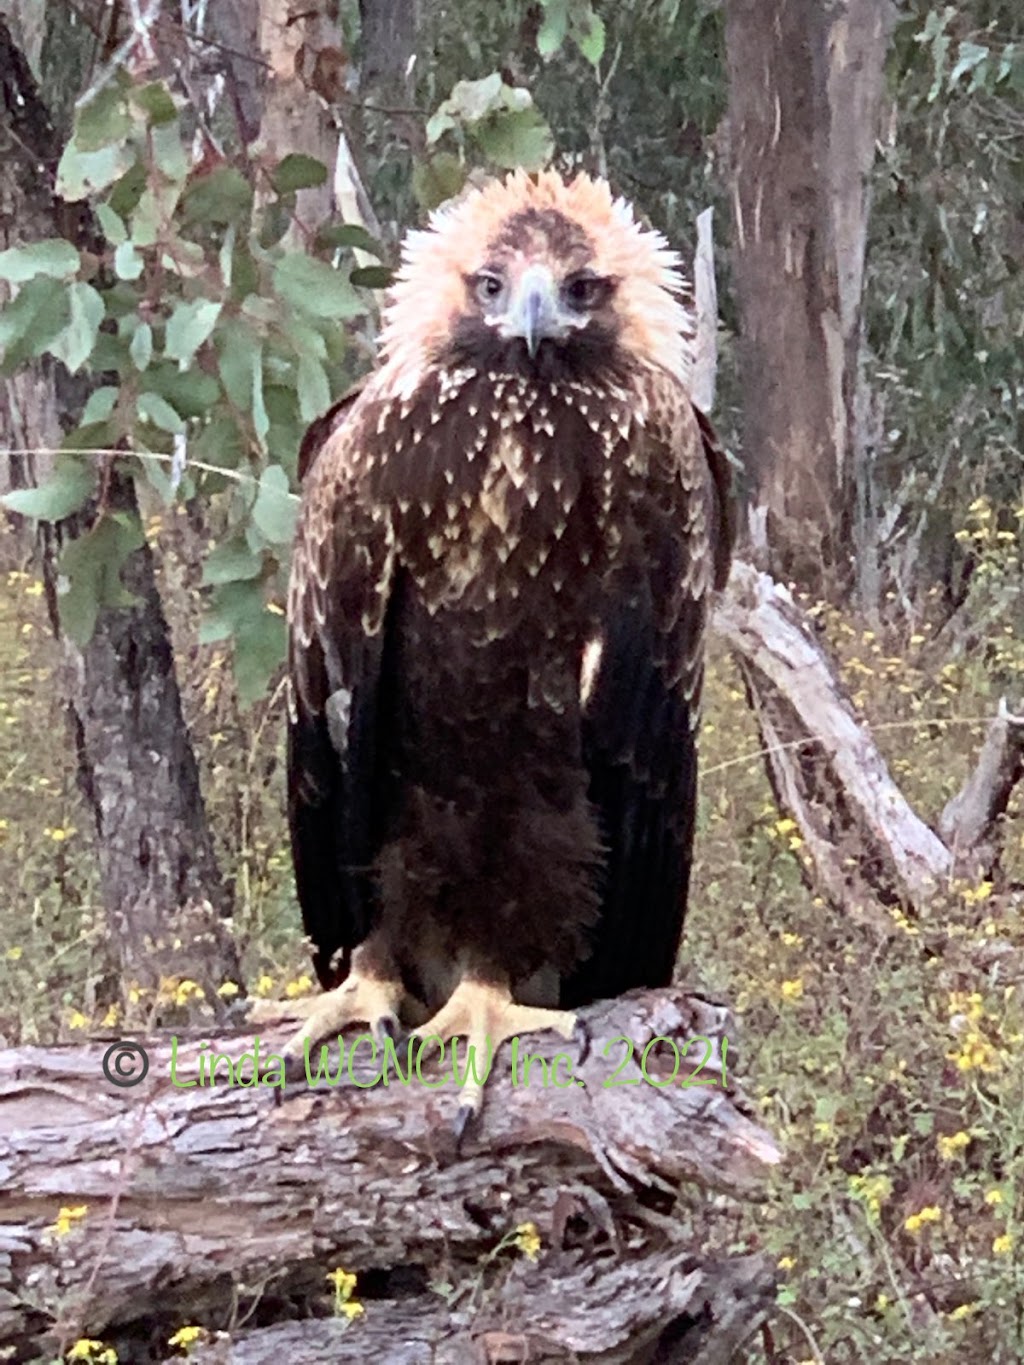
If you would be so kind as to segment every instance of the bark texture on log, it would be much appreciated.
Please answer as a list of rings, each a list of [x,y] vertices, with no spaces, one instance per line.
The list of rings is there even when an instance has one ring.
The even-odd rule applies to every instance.
[[[605,1345],[658,1335],[668,1314],[681,1330],[701,1319],[710,1338],[751,1328],[762,1318],[772,1297],[762,1267],[727,1264],[712,1248],[723,1192],[752,1196],[779,1154],[776,1144],[747,1114],[733,1080],[737,1060],[733,1022],[725,1009],[678,993],[640,993],[584,1012],[594,1042],[587,1058],[545,1085],[538,1062],[527,1084],[512,1084],[509,1048],[496,1058],[481,1121],[457,1154],[451,1132],[458,1096],[447,1058],[442,1069],[424,1055],[421,1084],[378,1081],[383,1068],[365,1040],[336,1085],[311,1089],[181,1084],[199,1078],[200,1039],[179,1040],[172,1084],[171,1050],[166,1038],[149,1041],[147,1077],[135,1089],[115,1089],[100,1071],[106,1043],[0,1054],[0,1347],[38,1339],[48,1350],[89,1334],[136,1353],[121,1358],[146,1359],[139,1335],[165,1340],[182,1323],[206,1323],[212,1330],[258,1309],[255,1326],[328,1307],[325,1271],[339,1263],[361,1275],[361,1298],[376,1278],[384,1298],[396,1297],[388,1271],[401,1266],[431,1316],[438,1310],[428,1282],[482,1276],[479,1292],[455,1304],[451,1332],[466,1347],[482,1304],[494,1330],[522,1329],[528,1299],[542,1332],[584,1359],[629,1360],[628,1354],[601,1356]],[[501,1237],[524,1221],[536,1222],[545,1246],[540,1280],[508,1276],[508,1257],[484,1262]],[[644,1082],[639,1067],[642,1050],[653,1037],[672,1039],[679,1046],[699,1035],[710,1043],[690,1044],[677,1081],[663,1088]],[[214,1050],[235,1059],[252,1049],[253,1032],[215,1039]],[[646,1064],[653,1081],[671,1074],[671,1046],[648,1051]],[[260,1029],[261,1076],[288,1033]],[[54,1231],[60,1207],[87,1206],[64,1237]],[[560,1049],[542,1036],[523,1041],[523,1050],[552,1059]],[[722,1286],[746,1284],[749,1292],[731,1318]],[[598,1306],[596,1338],[582,1310],[589,1294]],[[604,1291],[605,1275],[620,1274],[622,1302]],[[558,1336],[560,1286],[566,1291],[565,1332]],[[695,1085],[679,1082],[709,1053]]]
[[[693,1267],[693,1256],[670,1249],[643,1259],[643,1286],[638,1286],[638,1264],[608,1266],[601,1260],[590,1260],[556,1276],[546,1264],[514,1266],[501,1288],[481,1309],[449,1309],[438,1301],[371,1300],[365,1306],[366,1314],[350,1326],[341,1319],[289,1325],[231,1334],[205,1344],[189,1356],[200,1365],[280,1365],[281,1361],[315,1365],[477,1365],[553,1365],[569,1361],[597,1365],[648,1365],[652,1361],[675,1365],[727,1365],[755,1328],[774,1292],[774,1278],[760,1257],[750,1256]]]

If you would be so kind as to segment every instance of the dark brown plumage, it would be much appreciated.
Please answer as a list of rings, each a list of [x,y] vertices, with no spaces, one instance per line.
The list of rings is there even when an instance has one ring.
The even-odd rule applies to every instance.
[[[693,834],[699,709],[709,595],[727,574],[731,541],[727,463],[687,393],[689,328],[673,253],[598,181],[517,175],[472,194],[410,240],[386,316],[382,363],[362,389],[314,427],[306,444],[307,475],[290,592],[289,809],[299,898],[323,985],[346,984],[293,1041],[366,1017],[377,1026],[414,998],[436,1017],[424,1031],[508,1033],[533,1026],[571,1027],[564,1010],[632,987],[665,985],[671,977],[684,915]]]

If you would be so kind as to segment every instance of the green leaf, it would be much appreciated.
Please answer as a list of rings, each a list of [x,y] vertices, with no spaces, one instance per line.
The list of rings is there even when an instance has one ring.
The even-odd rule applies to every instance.
[[[137,410],[140,420],[150,422],[161,430],[174,435],[184,431],[185,423],[175,409],[161,395],[151,392],[140,393],[137,403]]]
[[[214,300],[197,299],[192,302],[179,302],[167,323],[164,352],[167,358],[178,361],[179,367],[183,370],[191,364],[197,350],[210,337],[221,310],[221,304]]]
[[[161,359],[152,363],[147,373],[147,387],[168,401],[184,419],[198,418],[205,416],[221,397],[221,388],[216,378],[198,367],[182,372],[175,363]]]
[[[565,39],[568,29],[568,0],[542,0],[544,13],[544,17],[537,36],[537,49],[540,55],[546,59],[553,55],[561,46]]]
[[[84,152],[95,152],[127,138],[132,128],[132,119],[125,97],[125,92],[120,80],[115,80],[97,93],[77,114],[74,130],[74,142]]]
[[[76,273],[80,265],[80,254],[71,243],[62,238],[54,238],[35,242],[29,245],[10,248],[0,252],[0,279],[13,283],[22,283],[39,275],[60,279],[66,278]]]
[[[98,204],[95,210],[98,221],[105,237],[111,245],[119,246],[126,240],[127,230],[123,220],[107,203]]]
[[[179,128],[176,121],[171,124],[164,123],[151,129],[150,137],[156,167],[167,179],[175,183],[183,182],[188,175],[190,168],[190,158],[183,144]]]
[[[58,566],[63,582],[58,589],[58,601],[62,628],[67,635],[82,648],[92,637],[100,610],[105,607],[119,608],[133,605],[138,599],[122,585],[120,574],[129,556],[144,544],[144,535],[137,517],[114,512],[103,517],[89,530],[68,543],[64,548]]]
[[[465,182],[466,172],[458,157],[450,153],[442,152],[425,161],[419,161],[414,165],[412,180],[414,194],[419,205],[425,210],[432,210],[458,193]]]
[[[114,255],[114,268],[118,278],[128,281],[137,280],[141,275],[144,268],[144,262],[133,241],[126,240],[116,247]]]
[[[65,456],[58,458],[50,477],[38,487],[12,491],[0,498],[0,503],[10,511],[42,521],[53,522],[61,520],[82,508],[95,490],[95,472],[91,465],[80,460]]]
[[[534,107],[500,114],[477,126],[474,132],[483,154],[494,164],[504,169],[520,167],[530,170],[542,168],[550,159],[554,150],[553,136],[543,116]]]
[[[167,86],[161,81],[156,81],[131,91],[131,101],[146,114],[150,124],[154,126],[171,122],[177,117],[177,109]]]
[[[389,287],[393,280],[393,271],[387,266],[380,265],[374,266],[358,267],[351,272],[350,280],[353,285],[364,288],[375,289],[384,289]]]
[[[356,248],[380,257],[384,256],[384,247],[360,224],[337,224],[322,227],[317,233],[316,246],[318,250],[342,248]]]
[[[236,538],[217,547],[207,556],[203,566],[202,581],[203,586],[212,586],[256,578],[261,575],[263,566],[262,557],[254,553],[242,539]]]
[[[106,146],[94,151],[86,151],[79,148],[73,138],[66,147],[58,165],[56,189],[61,198],[73,202],[102,191],[122,178],[136,161],[133,149],[123,143]]]
[[[129,352],[135,368],[141,372],[147,369],[152,359],[153,347],[153,335],[151,326],[144,322],[138,325],[132,337]]]
[[[271,465],[264,470],[260,478],[256,499],[251,514],[253,523],[270,545],[290,545],[293,538],[298,511],[298,498],[290,492],[287,476],[279,466]]]
[[[319,360],[309,354],[302,354],[299,361],[297,379],[297,392],[301,417],[304,422],[309,423],[324,412],[330,404],[330,387],[326,372]]]
[[[71,373],[76,373],[92,355],[101,324],[105,316],[104,298],[90,285],[83,282],[75,282],[68,288],[70,319],[65,329],[52,340],[46,348],[54,357],[63,362]]]
[[[275,292],[290,304],[311,316],[339,321],[360,316],[366,312],[366,306],[344,275],[322,262],[298,252],[290,252],[279,261],[274,269],[273,284]]]
[[[255,331],[239,319],[231,319],[218,330],[215,343],[219,353],[219,373],[227,395],[235,407],[247,413],[251,410],[254,371],[262,343]]]
[[[266,694],[269,680],[285,659],[286,629],[284,615],[269,610],[265,604],[262,582],[258,579],[225,583],[215,588],[210,601],[209,615],[200,627],[200,640],[204,643],[231,638],[234,648],[235,675],[240,699],[246,706]]]
[[[227,469],[236,469],[248,453],[249,445],[234,416],[217,414],[201,428],[191,443],[194,469],[200,463]]]
[[[599,64],[604,53],[606,41],[606,30],[603,20],[591,10],[579,19],[574,18],[573,26],[573,38],[585,58],[595,67]]]
[[[243,219],[252,207],[252,189],[242,173],[232,166],[219,166],[209,172],[193,178],[183,196],[181,206],[183,219],[187,226],[196,224],[225,226]]]
[[[81,417],[81,424],[86,425],[105,422],[111,415],[115,407],[119,391],[115,386],[105,386],[93,390],[87,401]]]
[[[7,307],[0,311],[0,347],[5,351],[4,368],[9,371],[29,357],[41,354],[49,343],[66,324],[69,313],[66,288],[63,283],[41,275],[25,284]]]
[[[271,178],[272,183],[278,194],[285,195],[302,189],[318,187],[326,183],[328,172],[324,163],[310,156],[300,153],[292,153],[285,156],[273,172]]]

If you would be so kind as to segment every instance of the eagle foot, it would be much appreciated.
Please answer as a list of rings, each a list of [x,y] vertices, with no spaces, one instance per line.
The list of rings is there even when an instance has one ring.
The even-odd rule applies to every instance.
[[[579,1049],[579,1061],[583,1060],[589,1047],[589,1034],[573,1012],[520,1004],[514,1001],[507,986],[464,978],[438,1012],[410,1035],[418,1040],[439,1039],[445,1042],[457,1037],[466,1038],[466,1059],[460,1104],[453,1127],[457,1151],[469,1127],[482,1108],[484,1089],[494,1058],[503,1043],[526,1034],[551,1030],[576,1043]]]
[[[352,1025],[361,1024],[369,1027],[378,1043],[387,1038],[395,1039],[399,1033],[399,1009],[405,996],[402,982],[361,970],[355,956],[350,974],[342,985],[318,998],[304,1023],[289,1040],[283,1051],[287,1076],[289,1063],[304,1059],[305,1048]]]

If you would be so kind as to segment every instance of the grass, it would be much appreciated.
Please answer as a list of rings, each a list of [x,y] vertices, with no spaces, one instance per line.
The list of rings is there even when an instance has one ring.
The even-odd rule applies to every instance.
[[[1024,1013],[1024,941],[1019,892],[989,885],[951,884],[919,922],[893,910],[891,932],[846,921],[805,884],[800,833],[770,800],[755,726],[730,660],[717,652],[710,663],[698,861],[681,967],[682,979],[734,1005],[743,1028],[736,1072],[787,1154],[762,1203],[736,1209],[730,1250],[764,1250],[780,1267],[779,1316],[771,1329],[777,1361],[1017,1361],[1024,1357]],[[111,971],[86,811],[78,794],[58,698],[59,656],[48,636],[38,582],[15,565],[0,603],[0,876],[8,893],[0,907],[0,1032],[7,1043],[74,1039],[88,1029],[142,1020],[150,1004]],[[979,614],[990,621],[983,649],[953,656],[926,619],[891,635],[821,605],[809,604],[899,782],[921,816],[933,821],[968,772],[999,695],[1024,676],[1024,649],[1001,612],[990,611],[1021,566],[977,515],[966,530],[993,571],[979,581]],[[294,902],[283,815],[280,699],[240,714],[223,651],[196,645],[194,596],[170,553],[164,562],[164,585],[180,658],[188,658],[185,701],[222,862],[236,873],[237,928],[248,987],[257,994],[312,989]],[[1019,791],[1006,830],[1005,884],[1024,883],[1024,835]],[[171,515],[149,527],[161,544],[173,545],[181,525]],[[746,1359],[766,1360],[760,1342]]]

